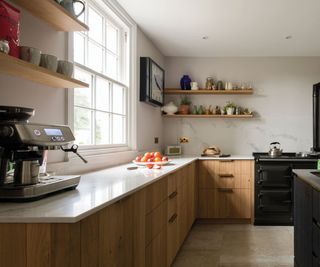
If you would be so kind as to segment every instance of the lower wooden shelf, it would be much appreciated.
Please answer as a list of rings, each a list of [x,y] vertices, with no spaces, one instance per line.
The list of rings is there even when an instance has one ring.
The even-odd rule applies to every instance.
[[[163,117],[168,118],[230,118],[237,119],[252,118],[254,117],[253,114],[247,115],[196,115],[190,114],[186,115],[178,114],[176,115],[163,115]]]
[[[59,88],[76,88],[89,87],[89,85],[83,82],[49,70],[45,68],[35,65],[14,57],[8,55],[0,52],[0,72],[3,73],[19,77],[52,87]]]

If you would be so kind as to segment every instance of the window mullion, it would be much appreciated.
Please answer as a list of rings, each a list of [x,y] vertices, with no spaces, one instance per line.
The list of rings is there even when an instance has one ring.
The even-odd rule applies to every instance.
[[[92,142],[95,146],[96,144],[96,87],[97,81],[96,83],[97,77],[98,76],[93,75],[92,78],[93,76],[92,95],[92,102],[93,106],[92,117]]]

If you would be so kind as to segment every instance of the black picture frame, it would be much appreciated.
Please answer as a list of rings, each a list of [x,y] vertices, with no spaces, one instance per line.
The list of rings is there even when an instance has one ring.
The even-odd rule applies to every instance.
[[[156,106],[164,106],[164,91],[165,71],[154,61],[149,57],[140,57],[140,101],[145,102],[151,105]]]

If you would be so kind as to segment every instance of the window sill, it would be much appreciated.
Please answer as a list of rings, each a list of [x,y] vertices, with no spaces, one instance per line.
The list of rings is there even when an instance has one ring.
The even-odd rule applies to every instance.
[[[48,164],[48,171],[54,172],[58,175],[62,175],[79,174],[85,173],[118,165],[131,162],[136,156],[138,152],[134,150],[129,150],[117,152],[101,153],[97,154],[97,153],[89,155],[80,150],[79,149],[79,153],[89,162],[86,165],[78,156],[74,155],[69,157],[68,161],[59,163],[54,163]],[[87,152],[89,153],[89,149]]]

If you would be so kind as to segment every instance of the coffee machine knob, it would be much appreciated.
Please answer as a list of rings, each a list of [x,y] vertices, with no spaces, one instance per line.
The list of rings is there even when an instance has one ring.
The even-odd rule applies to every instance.
[[[14,131],[13,127],[9,126],[3,126],[1,127],[0,128],[0,138],[8,138],[13,136],[14,132]]]

